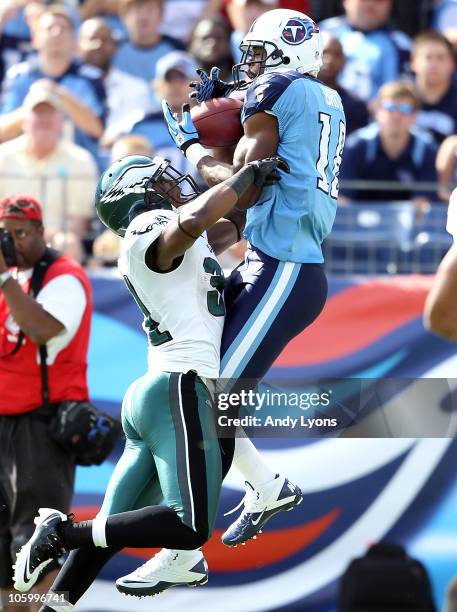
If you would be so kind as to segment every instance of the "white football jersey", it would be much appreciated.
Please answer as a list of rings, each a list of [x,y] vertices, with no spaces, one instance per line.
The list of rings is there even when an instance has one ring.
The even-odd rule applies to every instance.
[[[152,210],[137,216],[130,224],[123,239],[119,263],[120,272],[145,317],[143,327],[149,337],[148,370],[156,371],[186,372],[193,369],[202,377],[215,378],[219,375],[220,357],[220,345],[225,313],[225,309],[222,292],[224,283],[223,273],[211,247],[208,243],[206,233],[197,239],[192,247],[186,251],[180,264],[170,272],[154,272],[147,267],[144,260],[147,249],[158,237],[169,222],[178,215],[174,210]]]

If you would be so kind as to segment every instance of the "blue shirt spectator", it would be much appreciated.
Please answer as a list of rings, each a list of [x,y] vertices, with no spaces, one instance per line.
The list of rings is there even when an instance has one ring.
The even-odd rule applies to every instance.
[[[436,195],[427,189],[412,190],[408,188],[402,188],[401,183],[414,182],[436,182],[435,160],[437,149],[431,137],[414,129],[415,113],[419,104],[410,85],[400,82],[385,85],[380,91],[376,116],[376,122],[353,133],[347,140],[340,175],[342,183],[340,195],[355,201],[406,200],[419,198],[423,200],[436,199]],[[397,190],[377,188],[373,190],[348,188],[344,186],[344,181],[394,181],[400,183]]]
[[[454,75],[455,63],[452,45],[441,33],[432,31],[426,31],[421,33],[415,38],[411,61],[411,67],[415,75],[415,83],[421,102],[422,107],[418,114],[417,121],[418,126],[431,132],[437,143],[441,143],[445,137],[457,133],[457,83]]]
[[[420,133],[413,133],[405,149],[395,158],[390,158],[383,149],[379,136],[379,129],[376,123],[353,133],[347,140],[340,176],[341,181],[395,181],[399,183],[417,181],[436,182],[437,178],[435,167],[436,147]],[[385,190],[378,188],[372,190],[364,189],[358,190],[341,186],[340,194],[354,201],[393,201],[408,200],[414,197],[421,197],[430,198],[431,192],[427,191],[402,189],[400,184],[398,190]]]
[[[113,59],[113,67],[143,79],[150,83],[155,77],[156,65],[159,59],[171,51],[185,48],[180,42],[170,37],[160,33],[160,26],[162,17],[163,5],[162,0],[120,0],[120,13],[128,32],[129,39],[120,46]]]
[[[8,68],[23,60],[32,49],[29,28],[25,19],[23,9],[18,7],[14,8],[8,6],[0,8],[0,83],[2,82]]]
[[[189,45],[189,51],[194,57],[199,67],[209,73],[213,66],[219,67],[221,71],[221,78],[228,81],[232,81],[232,69],[234,62],[231,50],[230,38],[231,32],[226,22],[219,16],[212,16],[201,19],[194,27]]]
[[[433,29],[438,30],[442,32],[449,28],[457,27],[457,0],[439,0],[435,3],[432,25]]]
[[[148,140],[155,154],[169,159],[174,167],[182,173],[190,173],[201,187],[205,187],[201,177],[194,167],[175,146],[171,138],[161,110],[156,112],[138,112],[134,115],[126,116],[123,122],[118,125],[118,136],[128,134],[144,137]],[[191,55],[181,51],[175,51],[160,59],[157,65],[157,73],[152,85],[159,98],[166,99],[174,112],[180,112],[182,105],[188,101],[188,95],[190,91],[188,83],[194,77],[196,65]]]
[[[26,61],[13,67],[8,71],[4,85],[2,126],[4,139],[15,137],[20,130],[20,115],[14,112],[19,109],[29,89],[35,82],[44,80],[60,100],[62,109],[75,127],[75,141],[95,154],[97,149],[97,139],[102,135],[104,110],[104,91],[98,69],[76,63],[73,58],[75,41],[74,25],[70,16],[62,7],[47,9],[36,22],[34,41],[37,53]]]
[[[391,7],[391,0],[373,3],[368,7],[363,0],[346,0],[344,4],[346,15],[325,20],[320,25],[322,29],[329,32],[339,39],[342,45],[346,61],[345,65],[339,77],[339,84],[351,92],[357,92],[358,96],[367,101],[375,97],[380,87],[384,84],[392,81],[407,73],[411,42],[408,36],[402,32],[393,29],[388,23]]]

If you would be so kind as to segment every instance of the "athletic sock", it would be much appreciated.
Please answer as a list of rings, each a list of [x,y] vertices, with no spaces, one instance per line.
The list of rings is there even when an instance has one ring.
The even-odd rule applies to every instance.
[[[235,450],[233,463],[242,476],[245,481],[247,481],[256,489],[276,478],[277,473],[270,468],[248,437],[236,437]]]
[[[115,548],[130,547],[144,548],[149,547],[172,548],[184,547],[188,550],[198,548],[202,543],[201,534],[184,524],[174,510],[165,506],[149,506],[142,509],[115,514],[105,517],[98,517],[93,520],[73,523],[69,521],[63,522],[56,527],[57,534],[61,539],[64,546],[67,550],[90,546]]]
[[[73,522],[69,520],[68,521],[64,521],[56,526],[56,531],[63,544],[65,549],[69,551],[83,546],[94,545],[94,541],[92,535],[92,520],[77,522]]]
[[[135,548],[156,547],[172,549],[184,548],[189,550],[198,548],[202,543],[201,534],[184,524],[174,510],[165,506],[151,506],[141,509],[108,516],[106,520],[106,541],[109,547],[122,547],[126,546]]]

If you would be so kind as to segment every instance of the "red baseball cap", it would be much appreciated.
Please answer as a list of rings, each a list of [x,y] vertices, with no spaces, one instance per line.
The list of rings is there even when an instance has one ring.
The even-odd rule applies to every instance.
[[[14,194],[1,200],[0,201],[0,219],[7,219],[30,220],[42,221],[42,212],[41,207],[37,200],[26,194]]]

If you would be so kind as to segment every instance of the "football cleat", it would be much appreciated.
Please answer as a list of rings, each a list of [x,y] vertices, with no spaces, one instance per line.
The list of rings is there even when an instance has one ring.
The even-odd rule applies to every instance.
[[[274,479],[256,489],[246,480],[246,494],[238,506],[225,515],[233,513],[244,504],[244,509],[236,521],[229,526],[222,536],[222,542],[227,546],[236,546],[256,537],[261,531],[266,522],[276,514],[282,511],[289,511],[302,502],[303,496],[299,487],[293,484],[286,478],[277,475]]]
[[[14,586],[18,591],[23,592],[29,591],[36,583],[45,567],[51,563],[65,552],[62,542],[56,532],[55,527],[62,522],[69,519],[66,515],[57,510],[46,508],[40,508],[38,515],[34,520],[36,527],[31,539],[18,552],[15,566],[13,566],[14,572]]]
[[[156,595],[171,587],[182,585],[193,587],[205,584],[208,580],[208,569],[206,561],[200,549],[188,551],[162,549],[159,553],[131,573],[116,580],[116,587],[121,593],[138,597]]]

